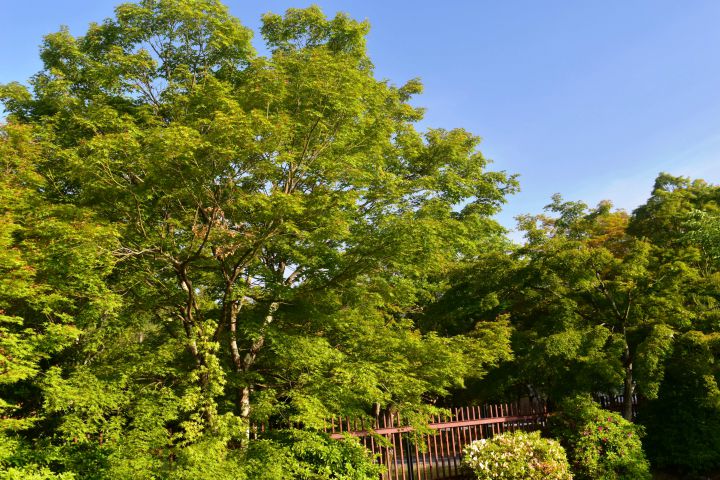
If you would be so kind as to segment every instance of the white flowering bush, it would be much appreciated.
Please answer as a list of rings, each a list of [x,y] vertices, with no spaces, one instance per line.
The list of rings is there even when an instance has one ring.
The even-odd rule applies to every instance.
[[[479,480],[570,480],[572,477],[565,451],[556,440],[541,438],[539,431],[530,433],[520,431],[511,433],[505,433],[486,440],[479,440],[465,446],[463,463],[474,472]]]

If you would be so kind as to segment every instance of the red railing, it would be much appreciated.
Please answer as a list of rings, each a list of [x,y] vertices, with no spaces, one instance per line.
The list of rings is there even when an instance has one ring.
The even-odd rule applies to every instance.
[[[593,396],[596,401],[600,404],[601,408],[622,414],[624,407],[624,399],[623,395],[594,394]],[[637,417],[639,400],[637,395],[633,395],[632,402],[632,416],[633,420]]]
[[[362,421],[346,418],[333,418],[326,430],[334,438],[342,438],[347,435],[359,437],[364,446],[370,450],[384,467],[383,480],[417,480],[465,478],[461,463],[463,448],[473,441],[506,431],[523,430],[534,430],[544,427],[547,416],[546,404],[525,399],[521,402],[456,408],[450,409],[451,414],[434,417],[428,425],[433,434],[413,435],[414,429],[401,419],[398,414],[388,414],[377,417],[368,429]]]

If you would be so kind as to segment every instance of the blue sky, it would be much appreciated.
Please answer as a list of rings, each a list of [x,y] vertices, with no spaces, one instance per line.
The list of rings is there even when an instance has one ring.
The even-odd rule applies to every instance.
[[[621,0],[585,1],[406,0],[320,1],[315,2],[329,15],[341,10],[372,23],[368,45],[378,76],[399,84],[413,77],[422,78],[426,92],[415,102],[428,108],[423,127],[463,127],[483,137],[482,152],[494,161],[493,168],[520,174],[522,192],[511,198],[499,218],[505,226],[513,227],[515,214],[539,212],[554,192],[593,204],[607,197],[621,208],[632,209],[646,200],[658,171],[720,181],[720,1]],[[42,36],[66,24],[76,36],[83,34],[89,21],[98,21],[111,14],[116,0],[4,0],[0,25],[0,83],[28,78],[40,68],[37,52]],[[262,12],[305,6],[311,2],[276,0],[225,0],[232,13],[255,30]]]

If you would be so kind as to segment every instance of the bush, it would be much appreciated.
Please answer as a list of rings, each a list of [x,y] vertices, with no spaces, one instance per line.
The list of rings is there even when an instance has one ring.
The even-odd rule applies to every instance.
[[[578,480],[643,480],[651,478],[648,462],[642,449],[642,445],[640,440],[642,429],[617,414],[602,409],[588,397],[582,396],[563,402],[560,406],[560,412],[549,419],[550,435],[558,439],[567,451],[574,474]]]
[[[265,439],[251,442],[246,461],[245,473],[249,480],[284,480],[289,478],[303,480],[376,480],[380,477],[381,469],[374,461],[369,451],[355,437],[342,440],[332,440],[325,434],[292,429],[271,432]]]
[[[515,480],[532,480],[536,479],[559,480],[568,480],[572,478],[565,452],[558,442],[553,440],[541,438],[539,432],[515,432],[502,434],[487,440],[479,440],[468,445],[464,450],[464,464],[472,470],[480,480],[492,480],[496,479]]]

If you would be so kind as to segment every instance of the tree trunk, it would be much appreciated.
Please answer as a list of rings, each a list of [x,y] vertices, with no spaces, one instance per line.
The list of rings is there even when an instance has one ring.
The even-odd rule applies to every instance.
[[[239,365],[239,372],[247,374],[251,369],[256,360],[259,353],[264,345],[265,339],[266,329],[274,320],[274,314],[279,306],[279,302],[271,302],[268,307],[268,310],[258,336],[253,342],[243,357],[239,357],[239,353],[236,342],[233,349],[233,358],[237,355],[236,365]],[[239,389],[238,396],[238,407],[240,415],[243,419],[248,419],[250,414],[250,396],[253,390],[253,385],[247,385]],[[235,338],[236,320],[236,310],[235,314],[232,318],[231,329],[233,339]]]
[[[229,306],[229,327],[230,335],[229,339],[232,358],[236,373],[242,373],[244,369],[243,363],[237,341],[237,318],[240,307],[240,301],[231,300],[225,304]],[[247,387],[239,387],[237,393],[237,412],[244,418],[248,418],[250,401],[249,403],[250,389]]]
[[[623,417],[629,421],[633,421],[633,396],[635,387],[633,377],[633,368],[632,359],[629,354],[629,351],[626,351],[624,388],[623,395],[623,409],[622,413]]]
[[[251,387],[247,386],[240,389],[239,394],[239,400],[238,400],[241,418],[248,419],[250,412],[250,401]]]

